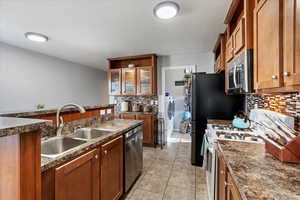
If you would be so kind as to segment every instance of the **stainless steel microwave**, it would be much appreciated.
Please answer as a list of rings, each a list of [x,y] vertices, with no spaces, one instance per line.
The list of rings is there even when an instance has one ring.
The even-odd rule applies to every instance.
[[[254,50],[251,49],[241,52],[239,56],[235,58],[228,64],[226,72],[227,89],[227,93],[230,94],[241,94],[254,92],[253,91],[253,51]]]

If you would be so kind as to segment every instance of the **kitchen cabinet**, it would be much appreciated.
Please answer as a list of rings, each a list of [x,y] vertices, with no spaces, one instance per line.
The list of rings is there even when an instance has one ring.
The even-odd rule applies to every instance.
[[[283,38],[284,46],[283,50],[284,56],[284,67],[283,72],[284,86],[291,86],[300,84],[300,0],[284,0],[284,24],[283,28],[284,34],[284,40]]]
[[[95,149],[67,163],[62,166],[55,169],[55,200],[83,200],[81,199],[90,200],[99,200],[99,168],[100,170],[99,163],[99,150]]]
[[[281,76],[283,62],[282,61],[282,27],[281,29],[282,21],[282,14],[283,8],[282,1],[274,0],[262,0],[257,3],[254,12],[254,78],[254,85],[255,89],[263,89],[281,87],[282,85],[282,74]]]
[[[112,95],[121,95],[121,81],[122,73],[121,69],[111,69],[109,70],[108,71],[109,88],[109,94]]]
[[[152,96],[157,94],[157,56],[154,54],[144,54],[146,55],[131,56],[115,58],[109,58],[109,68],[108,72],[109,80],[109,95],[113,95],[136,96],[134,95],[143,96]]]
[[[121,113],[120,116],[120,118],[124,119],[135,120],[142,120],[144,121],[143,130],[143,144],[147,146],[152,146],[152,147],[156,145],[156,136],[158,131],[157,127],[158,129],[157,119],[154,114],[146,114],[140,113],[136,114],[128,113]]]
[[[226,48],[226,61],[227,63],[231,61],[234,56],[233,47],[233,37],[229,37],[228,41],[227,39]]]
[[[156,84],[154,81],[154,74],[153,67],[140,67],[138,68],[137,69],[137,95],[153,95],[154,91],[153,91],[155,87],[154,88],[154,84]]]
[[[123,136],[121,136],[117,138],[102,145],[101,146],[101,176],[100,174],[101,180],[101,200],[116,200],[120,198],[122,196],[123,192],[123,171],[124,167],[123,160]]]
[[[226,60],[225,62],[226,48],[226,38],[225,34],[220,34],[218,38],[213,51],[214,55],[215,62],[214,67],[215,65],[215,72],[223,71],[225,70]]]
[[[142,120],[144,121],[143,136],[143,143],[146,144],[153,144],[154,142],[154,132],[153,127],[154,129],[154,123],[152,114],[140,114],[136,116],[137,120]]]
[[[228,175],[228,182],[226,183],[227,191],[227,200],[242,200],[242,199],[238,190],[230,173]]]
[[[122,113],[121,116],[122,120],[123,119],[135,120],[136,118],[136,114],[124,113]]]
[[[245,44],[245,30],[244,19],[241,19],[239,23],[235,29],[234,33],[233,34],[233,46],[234,46],[233,48],[234,54],[238,54],[244,46]]]
[[[218,172],[218,200],[226,200],[227,193],[226,192],[226,184],[225,186],[227,175],[227,171],[226,164],[223,157],[219,152],[218,154],[218,166],[219,168],[217,174]]]
[[[136,93],[136,69],[134,68],[123,68],[122,71],[122,94],[125,95],[135,95]]]

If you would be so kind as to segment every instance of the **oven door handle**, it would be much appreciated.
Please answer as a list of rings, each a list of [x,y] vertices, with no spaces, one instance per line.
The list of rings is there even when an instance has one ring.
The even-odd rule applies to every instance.
[[[237,69],[237,65],[234,65],[233,78],[233,80],[235,88],[237,88],[237,84],[236,75]]]

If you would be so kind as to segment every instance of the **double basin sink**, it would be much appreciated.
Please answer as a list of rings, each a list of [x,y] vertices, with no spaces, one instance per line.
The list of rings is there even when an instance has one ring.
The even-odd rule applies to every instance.
[[[69,151],[89,141],[106,135],[110,133],[118,130],[119,129],[109,128],[82,128],[77,130],[72,134],[65,136],[60,136],[54,137],[44,141],[42,141],[41,148],[41,153],[43,157],[54,158],[62,155],[68,151]]]

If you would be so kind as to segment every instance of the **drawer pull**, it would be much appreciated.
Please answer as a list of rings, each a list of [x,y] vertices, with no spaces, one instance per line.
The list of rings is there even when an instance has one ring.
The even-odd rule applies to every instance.
[[[289,75],[290,77],[290,72],[284,72],[284,74],[283,72],[284,76],[288,77]]]
[[[275,76],[274,74],[272,77],[273,80],[276,80],[277,78],[276,74]]]

